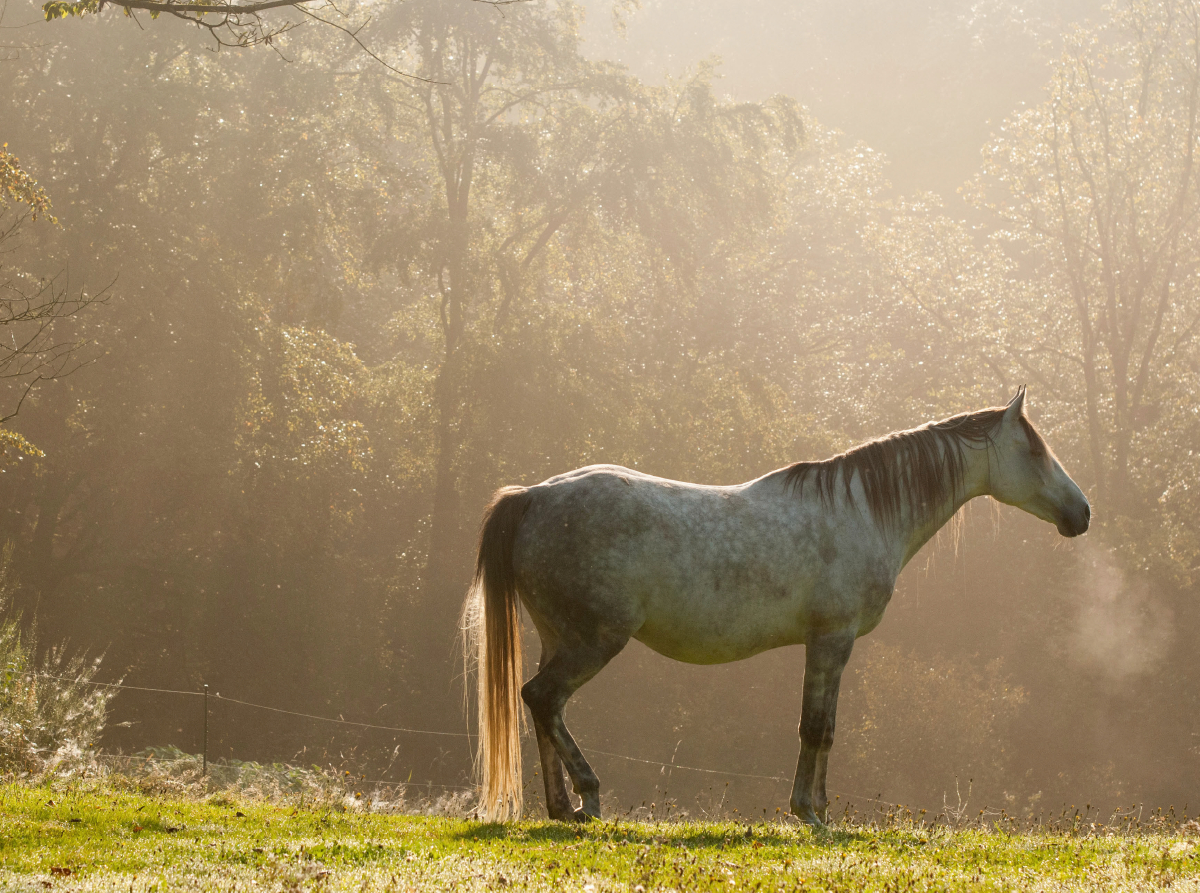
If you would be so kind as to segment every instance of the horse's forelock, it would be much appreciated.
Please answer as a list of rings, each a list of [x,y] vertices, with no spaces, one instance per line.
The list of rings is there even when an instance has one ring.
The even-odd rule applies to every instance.
[[[999,407],[961,414],[909,430],[892,433],[866,442],[823,461],[799,462],[785,469],[785,485],[800,494],[809,482],[815,487],[822,502],[829,507],[834,503],[839,476],[848,500],[852,499],[852,483],[856,475],[860,479],[869,511],[880,525],[891,529],[898,525],[905,503],[919,519],[929,518],[944,502],[962,491],[966,464],[963,447],[990,444],[1006,410]],[[1045,442],[1028,421],[1022,416],[1032,449],[1045,448]]]

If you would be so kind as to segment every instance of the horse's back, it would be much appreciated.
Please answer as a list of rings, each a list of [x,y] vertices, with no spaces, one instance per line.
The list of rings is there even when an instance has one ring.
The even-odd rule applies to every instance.
[[[686,482],[659,477],[622,466],[611,464],[594,464],[576,469],[553,476],[538,484],[533,489],[547,489],[568,483],[589,481],[593,484],[600,483],[606,480],[615,480],[625,484],[635,481],[688,489],[705,490],[727,490],[732,488]]]

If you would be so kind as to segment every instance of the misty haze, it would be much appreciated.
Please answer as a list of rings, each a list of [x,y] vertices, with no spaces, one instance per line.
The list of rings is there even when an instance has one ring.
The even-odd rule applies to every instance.
[[[266,43],[238,49],[183,21],[106,11],[47,22],[38,3],[10,0],[3,8],[0,73],[0,281],[5,299],[0,484],[1,602],[51,667],[129,688],[106,690],[89,746],[109,755],[203,752],[205,702],[195,694],[208,685],[207,760],[315,765],[364,778],[470,791],[476,719],[458,637],[484,510],[499,486],[529,486],[584,465],[613,464],[667,479],[732,486],[894,431],[1006,403],[1025,384],[1025,412],[1091,503],[1091,530],[1077,538],[996,499],[975,499],[906,566],[879,627],[856,642],[843,677],[829,776],[830,808],[939,810],[962,799],[1024,818],[1079,806],[1196,809],[1200,785],[1200,174],[1193,170],[1200,93],[1194,2],[766,0],[360,2],[344,10],[360,41],[301,16]],[[806,649],[795,644],[715,667],[675,662],[634,640],[569,701],[565,721],[600,779],[603,808],[759,818],[787,810],[797,756]],[[546,814],[533,726],[522,737],[526,814]],[[43,755],[2,738],[0,773],[27,771]],[[523,614],[526,676],[538,667],[538,634]]]

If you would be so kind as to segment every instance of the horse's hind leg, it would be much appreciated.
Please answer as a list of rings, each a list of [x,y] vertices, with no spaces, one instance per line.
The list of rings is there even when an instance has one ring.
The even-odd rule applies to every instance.
[[[574,818],[574,810],[565,786],[563,775],[563,765],[548,730],[535,717],[534,726],[545,787],[547,811],[550,818],[556,820],[567,820]],[[539,672],[544,669],[552,652],[552,641],[543,633],[542,655],[539,664]]]
[[[581,820],[600,817],[599,780],[567,729],[562,714],[565,704],[579,688],[598,673],[627,643],[629,637],[601,636],[586,644],[562,642],[557,650],[522,689],[522,697],[532,713],[541,751],[544,736],[548,740],[570,776],[574,790],[582,799],[582,807],[572,815]],[[547,753],[542,749],[543,770],[547,769]],[[548,805],[551,777],[547,775]],[[571,817],[570,812],[562,816],[551,814],[553,818]]]
[[[547,811],[549,817],[554,820],[567,820],[574,817],[574,809],[570,801],[566,788],[563,775],[563,765],[548,732],[544,730],[542,724],[535,720],[534,725],[542,770],[545,784]]]

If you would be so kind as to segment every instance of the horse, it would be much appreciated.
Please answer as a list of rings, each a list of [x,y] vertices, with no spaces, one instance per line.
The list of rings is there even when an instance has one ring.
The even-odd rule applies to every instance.
[[[564,724],[563,709],[569,698],[635,638],[670,659],[708,665],[744,659],[765,650],[800,643],[806,644],[799,756],[790,802],[790,813],[808,825],[823,828],[827,810],[826,777],[841,677],[855,641],[879,625],[900,571],[966,501],[984,494],[1052,523],[1064,537],[1079,536],[1090,527],[1091,505],[1024,413],[1024,385],[1007,405],[960,414],[874,439],[822,461],[798,462],[741,485],[709,486],[663,479],[618,466],[593,465],[550,478],[532,487],[504,487],[495,494],[482,519],[475,574],[461,615],[466,655],[477,671],[479,817],[504,822],[522,811],[521,699],[532,716],[551,819],[583,821],[600,818],[599,780]],[[523,685],[520,605],[524,605],[542,641],[537,673]],[[581,803],[575,808],[564,785],[563,766]]]

